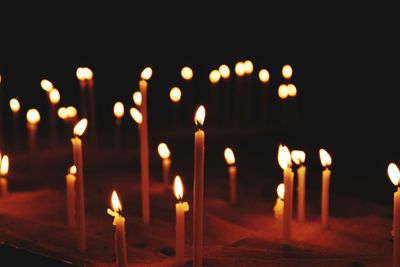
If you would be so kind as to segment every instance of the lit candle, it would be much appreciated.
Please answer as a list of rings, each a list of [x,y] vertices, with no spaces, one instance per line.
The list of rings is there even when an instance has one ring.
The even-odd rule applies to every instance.
[[[396,192],[394,194],[393,218],[393,229],[392,233],[393,237],[393,257],[392,261],[393,267],[400,267],[400,189],[399,185],[400,177],[400,172],[398,168],[394,163],[390,163],[387,170],[389,177],[392,182],[397,188]]]
[[[287,90],[288,96],[295,97],[297,94],[297,89],[295,85],[291,83],[287,85]]]
[[[53,147],[56,143],[56,122],[55,118],[56,114],[56,107],[60,100],[60,95],[59,91],[55,88],[52,88],[48,93],[49,98],[50,102],[49,111],[50,133],[50,143]]]
[[[85,77],[87,81],[87,85],[89,90],[89,98],[90,118],[91,123],[89,131],[91,138],[91,144],[94,146],[98,145],[97,144],[97,138],[95,112],[95,106],[94,87],[94,83],[93,74],[92,70],[87,67],[85,67],[85,73],[86,73]]]
[[[185,236],[185,219],[184,214],[189,210],[189,206],[188,202],[182,202],[183,196],[183,187],[181,179],[179,176],[176,176],[174,182],[174,192],[176,197],[179,202],[175,205],[176,211],[176,261],[179,266],[184,264],[184,256]]]
[[[75,189],[76,176],[77,169],[75,165],[74,165],[69,168],[69,172],[66,176],[66,188],[67,208],[67,216],[68,226],[72,228],[76,227],[76,207],[75,202],[76,204],[75,197],[76,196]]]
[[[79,67],[76,71],[76,77],[78,78],[80,86],[81,92],[81,112],[84,117],[87,117],[87,106],[86,95],[85,90],[87,82],[86,78],[87,76],[87,72],[86,68],[82,67]]]
[[[219,96],[220,92],[219,87],[219,82],[221,78],[220,72],[217,70],[212,70],[209,75],[209,80],[211,84],[211,95],[209,103],[211,114],[210,112],[210,116],[211,122],[217,124],[217,120],[221,120],[221,109],[218,103],[219,103]]]
[[[27,120],[27,125],[29,136],[29,149],[31,153],[34,153],[35,152],[37,147],[36,142],[36,135],[38,124],[40,120],[40,115],[37,109],[29,109],[27,112],[26,116]]]
[[[278,161],[280,166],[284,171],[284,198],[283,223],[283,244],[289,244],[291,237],[291,226],[292,212],[293,190],[293,173],[291,167],[291,157],[289,149],[285,146],[280,145],[278,152]]]
[[[113,210],[107,209],[108,214],[114,217],[113,224],[115,227],[115,245],[116,259],[116,263],[117,267],[123,267],[127,266],[126,240],[125,233],[125,218],[121,215],[122,208],[116,191],[113,191],[111,199]]]
[[[304,151],[297,150],[293,150],[291,153],[291,157],[294,163],[299,166],[297,170],[297,179],[298,189],[297,187],[298,195],[297,193],[298,199],[298,219],[301,223],[305,221],[305,199],[306,191],[305,187],[306,183],[306,168],[304,165],[305,159],[305,155]]]
[[[284,79],[289,80],[290,80],[293,74],[293,70],[291,66],[287,64],[282,67],[282,75]]]
[[[116,127],[116,132],[115,139],[116,147],[119,148],[121,147],[121,128],[122,118],[124,115],[124,106],[122,102],[116,102],[114,105],[113,112],[114,112]]]
[[[259,72],[258,76],[261,83],[261,87],[262,91],[261,92],[262,96],[261,97],[261,106],[260,121],[262,126],[268,125],[267,123],[269,116],[268,108],[269,108],[268,102],[269,90],[268,90],[270,78],[270,74],[268,70],[266,69],[261,69]]]
[[[170,185],[169,186],[170,168],[171,166],[170,151],[168,147],[165,143],[160,143],[158,146],[158,152],[162,160],[163,177],[164,189],[167,190],[168,190]]]
[[[235,157],[233,152],[231,148],[226,148],[224,151],[224,156],[226,161],[229,166],[228,171],[229,175],[230,195],[230,203],[232,204],[236,204],[237,202],[237,186],[236,177],[237,169],[235,165]]]
[[[244,94],[242,102],[243,106],[244,104],[243,111],[243,120],[244,124],[248,124],[251,120],[251,108],[256,105],[252,105],[252,73],[254,68],[253,63],[249,60],[247,60],[243,62],[246,76],[245,77],[245,84],[243,92]]]
[[[181,99],[182,95],[181,90],[177,87],[173,87],[170,91],[169,95],[171,102],[172,100],[174,111],[174,122],[177,127],[180,124],[179,115],[183,113],[179,112],[179,105],[178,105]]]
[[[181,69],[181,75],[184,80],[189,81],[193,78],[193,72],[191,68],[187,66],[186,66]]]
[[[73,147],[73,153],[74,163],[77,169],[77,221],[79,233],[79,248],[81,252],[86,252],[87,243],[86,240],[86,230],[85,215],[84,192],[84,181],[83,170],[82,147],[82,142],[80,138],[85,131],[88,123],[87,119],[81,119],[76,125],[73,130],[74,136],[71,140]]]
[[[21,107],[19,102],[16,98],[12,98],[9,102],[10,108],[12,112],[13,116],[13,143],[14,149],[17,149],[19,145],[20,140],[19,121],[19,112]]]
[[[145,81],[149,80],[152,76],[153,72],[152,73],[152,69],[151,67],[147,67],[142,70],[144,71],[142,71],[140,76],[142,80],[147,80]]]
[[[243,89],[243,77],[245,74],[245,66],[243,62],[237,62],[235,65],[235,75],[236,73],[235,82],[235,112],[235,121],[238,125],[241,120],[243,115],[243,102],[244,104],[243,97],[244,93],[242,89]]]
[[[7,155],[4,155],[2,158],[0,154],[0,197],[5,196],[8,194],[8,183],[7,178],[9,166],[9,159]]]
[[[193,188],[194,196],[194,205],[193,228],[193,266],[198,267],[202,266],[202,257],[203,235],[203,212],[204,190],[204,153],[205,133],[201,128],[204,123],[206,112],[204,106],[200,105],[196,111],[194,118],[195,123],[199,129],[195,133],[194,163],[194,190]]]
[[[320,159],[322,166],[325,168],[322,173],[322,183],[321,204],[321,220],[322,226],[327,229],[329,225],[328,220],[329,222],[329,194],[330,180],[331,172],[328,167],[331,165],[332,161],[331,157],[326,150],[322,149],[319,150]]]
[[[133,100],[136,106],[140,107],[142,100],[142,96],[140,91],[136,91],[135,93],[134,91],[132,98],[133,96]]]
[[[230,102],[232,98],[231,96],[232,90],[230,90],[231,85],[230,84],[230,71],[229,67],[225,64],[223,64],[219,66],[218,70],[220,75],[223,80],[222,90],[219,90],[221,103],[220,104],[221,107],[223,111],[223,118],[224,118],[223,122],[228,124],[232,120],[231,115],[230,108],[234,105]]]
[[[185,95],[185,101],[182,102],[182,106],[181,107],[182,111],[180,114],[184,116],[183,118],[183,122],[190,121],[191,116],[191,112],[188,111],[194,110],[193,109],[195,105],[195,99],[199,99],[197,98],[199,97],[194,94],[198,93],[193,87],[193,78],[194,74],[193,69],[187,66],[185,66],[181,69],[180,73],[183,80],[182,89]],[[184,117],[187,116],[189,117]]]
[[[277,191],[277,198],[273,209],[274,213],[274,217],[279,220],[283,219],[282,218],[284,205],[284,197],[285,187],[283,183],[280,183],[277,188],[276,193]]]

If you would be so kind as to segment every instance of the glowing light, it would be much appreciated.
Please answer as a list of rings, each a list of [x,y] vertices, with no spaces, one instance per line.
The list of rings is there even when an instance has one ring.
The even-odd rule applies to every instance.
[[[181,91],[178,87],[174,87],[170,90],[170,94],[169,95],[172,102],[176,103],[180,101],[181,97]]]
[[[142,101],[142,96],[140,91],[137,91],[133,93],[133,100],[135,104],[135,105],[140,106]]]
[[[27,112],[26,117],[29,124],[37,124],[40,120],[40,115],[37,109],[29,109]]]
[[[76,76],[78,79],[79,80],[84,80],[86,77],[86,72],[84,68],[82,67],[78,67],[80,68],[77,68],[76,72]]]
[[[87,67],[84,68],[85,75],[85,79],[90,80],[93,78],[93,73],[91,69]]]
[[[291,163],[291,157],[290,152],[287,146],[285,146],[279,145],[278,154],[278,162],[280,166],[282,169],[286,169],[286,168],[290,167]]]
[[[270,74],[269,74],[268,70],[264,69],[261,69],[259,72],[259,78],[262,83],[266,83],[269,82],[270,78]]]
[[[151,78],[152,74],[152,69],[150,67],[146,67],[141,73],[141,79],[148,80]]]
[[[75,175],[77,173],[77,169],[75,165],[71,166],[69,169],[69,173]]]
[[[204,123],[205,118],[206,114],[206,111],[203,105],[202,105],[198,107],[195,113],[194,120],[195,124],[199,127],[201,127]]]
[[[224,79],[225,79],[229,78],[230,74],[230,70],[228,66],[224,64],[220,66],[219,69],[220,76]]]
[[[68,106],[66,109],[67,113],[67,117],[69,118],[73,118],[77,116],[77,110],[76,108],[72,106]]]
[[[236,63],[235,67],[235,71],[236,75],[240,77],[244,75],[245,73],[245,66],[243,62],[240,62]]]
[[[170,151],[168,147],[165,143],[160,143],[158,146],[158,152],[160,156],[162,159],[166,159],[170,157]]]
[[[122,211],[122,207],[119,199],[117,194],[115,190],[114,190],[112,194],[111,201],[114,212],[120,213]]]
[[[2,176],[6,176],[8,174],[9,166],[9,159],[7,155],[5,155],[1,158],[0,162],[1,160],[0,169],[0,175]]]
[[[54,88],[50,90],[49,95],[50,101],[52,104],[56,104],[59,103],[60,99],[60,95],[59,91],[55,88]]]
[[[332,159],[328,152],[326,150],[322,149],[320,149],[319,152],[320,160],[323,167],[327,167],[331,165],[332,161]]]
[[[282,69],[282,76],[286,79],[290,79],[292,77],[293,71],[292,67],[289,65],[284,65]]]
[[[43,79],[40,83],[42,89],[46,91],[47,92],[49,92],[53,87],[53,85],[49,80]]]
[[[181,71],[181,75],[184,80],[191,80],[193,76],[193,72],[191,68],[187,66],[183,67]]]
[[[305,159],[305,152],[300,150],[293,150],[291,153],[291,157],[293,162],[297,165],[299,165],[303,163],[304,163]]]
[[[130,114],[133,119],[134,119],[136,123],[140,125],[142,122],[142,114],[135,108],[131,108],[130,110]]]
[[[62,118],[60,119],[64,120],[68,117],[68,113],[67,108],[63,107],[62,107],[58,109],[57,113],[59,118]]]
[[[114,110],[114,116],[117,118],[122,118],[124,114],[124,106],[122,102],[116,102],[114,105],[113,112]]]
[[[282,99],[286,99],[288,96],[288,89],[287,85],[283,84],[281,84],[278,89],[278,96]]]
[[[227,147],[229,148],[225,148],[224,152],[224,156],[226,161],[228,165],[232,165],[235,164],[235,157],[233,152],[231,148]]]
[[[183,187],[182,182],[180,176],[176,176],[174,180],[174,191],[175,197],[179,200],[181,200],[183,197]]]
[[[297,89],[295,85],[293,84],[288,84],[287,86],[288,94],[289,96],[293,97],[297,95]]]
[[[399,186],[400,176],[400,172],[396,164],[392,163],[390,163],[387,169],[388,175],[390,179],[395,186]]]
[[[14,113],[19,112],[20,108],[20,104],[18,100],[15,98],[11,98],[9,102],[10,108]]]
[[[250,60],[246,60],[243,64],[244,64],[244,69],[246,74],[250,74],[252,73],[254,68],[253,64]]]
[[[218,83],[221,77],[221,76],[218,70],[212,70],[209,75],[209,78],[210,82],[214,84]]]
[[[75,126],[73,130],[74,135],[77,136],[82,136],[86,129],[88,124],[88,120],[86,119],[81,119]]]
[[[282,200],[284,200],[284,196],[285,188],[284,183],[280,183],[277,188],[277,193],[278,197]]]

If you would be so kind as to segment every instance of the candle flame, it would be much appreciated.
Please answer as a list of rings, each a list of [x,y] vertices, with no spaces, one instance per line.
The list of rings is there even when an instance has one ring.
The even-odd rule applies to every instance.
[[[68,113],[67,108],[63,107],[62,107],[58,109],[57,114],[59,117],[60,118],[63,120],[64,120],[68,117]]]
[[[291,157],[290,152],[287,146],[282,146],[280,143],[278,151],[278,162],[279,164],[282,169],[286,169],[286,168],[290,167],[291,159]]]
[[[244,69],[246,74],[250,74],[252,73],[254,68],[253,64],[250,60],[246,60],[243,64],[244,64]]]
[[[387,169],[388,175],[390,179],[395,186],[399,186],[400,178],[400,172],[396,164],[392,163],[390,163]]]
[[[320,160],[323,167],[328,167],[330,166],[332,162],[332,158],[331,157],[327,151],[323,149],[321,149],[319,150]]]
[[[119,199],[117,194],[115,190],[114,190],[112,194],[111,201],[113,209],[115,212],[120,213],[122,211],[122,207]]]
[[[7,155],[5,155],[1,158],[0,162],[1,160],[0,167],[0,175],[2,176],[6,176],[8,174],[9,166],[9,159]]]
[[[291,153],[291,157],[293,162],[297,165],[299,165],[303,163],[304,163],[305,159],[305,155],[306,156],[304,151],[298,150],[293,150]]]
[[[142,122],[142,114],[135,108],[131,108],[130,110],[130,114],[133,119],[134,119],[136,123],[140,125]]]
[[[289,96],[293,97],[297,95],[297,89],[295,85],[293,84],[288,84],[287,86],[288,94]]]
[[[193,76],[193,72],[191,68],[187,66],[183,67],[181,71],[181,75],[184,80],[191,80]]]
[[[277,187],[277,193],[278,197],[282,200],[284,200],[284,196],[285,188],[284,183],[280,183]]]
[[[263,69],[262,68],[259,72],[259,78],[262,83],[268,83],[270,79],[270,75],[268,71],[269,70]]]
[[[174,191],[175,197],[179,200],[181,200],[183,197],[183,187],[182,182],[180,176],[176,176],[174,182]]]
[[[91,69],[87,67],[84,68],[85,74],[85,79],[90,80],[93,78],[93,73]]]
[[[20,104],[18,100],[15,98],[11,98],[9,102],[10,108],[14,113],[19,112],[20,108]]]
[[[117,118],[122,118],[124,114],[124,106],[122,102],[117,102],[114,104],[113,113],[114,111],[114,116]]]
[[[287,85],[283,84],[281,84],[278,89],[278,95],[281,99],[285,99],[287,98],[289,93],[288,94],[288,89]]]
[[[243,62],[237,62],[235,66],[235,71],[236,75],[240,77],[244,75],[245,73],[245,66]]]
[[[142,101],[142,96],[140,91],[136,91],[135,93],[134,91],[132,98],[133,96],[133,100],[136,106],[140,106]]]
[[[230,74],[230,70],[228,66],[224,64],[223,64],[219,67],[219,71],[218,69],[220,76],[224,79],[225,79],[229,78]]]
[[[221,76],[218,70],[212,70],[209,75],[209,79],[212,84],[214,84],[218,83],[221,77]]]
[[[282,76],[286,79],[290,79],[292,77],[293,71],[292,67],[289,65],[284,65],[282,69]]]
[[[152,71],[151,67],[146,67],[141,73],[141,79],[145,80],[149,80],[150,79],[152,75]]]
[[[235,157],[233,152],[231,148],[227,147],[229,148],[225,148],[224,152],[224,156],[226,161],[228,165],[232,165],[235,164]]]
[[[169,95],[172,102],[176,103],[180,101],[181,97],[181,91],[178,87],[174,87],[170,90],[170,94]]]
[[[195,124],[199,127],[201,127],[204,123],[205,118],[206,114],[206,111],[203,105],[202,105],[198,107],[195,113],[194,120]]]
[[[76,71],[76,77],[80,80],[84,80],[86,76],[86,72],[84,68],[82,67],[78,67]]]
[[[77,173],[77,169],[75,165],[72,165],[69,169],[69,173],[75,175]]]
[[[69,118],[73,118],[77,116],[77,110],[76,108],[72,106],[68,106],[66,109],[67,113],[67,117]]]
[[[53,87],[53,86],[52,82],[48,81],[50,80],[44,79],[42,80],[41,80],[40,84],[42,89],[47,92],[49,92]]]
[[[27,112],[26,117],[29,124],[37,124],[40,120],[40,115],[37,109],[29,109]]]
[[[60,95],[59,91],[55,88],[54,88],[50,90],[49,95],[50,101],[52,104],[56,104],[59,103],[60,99]]]
[[[85,118],[83,119],[81,119],[75,126],[73,130],[74,135],[77,136],[82,136],[86,129],[88,124],[88,120]]]
[[[170,157],[170,151],[168,147],[165,143],[160,143],[158,146],[158,152],[160,156],[162,159],[166,159]]]

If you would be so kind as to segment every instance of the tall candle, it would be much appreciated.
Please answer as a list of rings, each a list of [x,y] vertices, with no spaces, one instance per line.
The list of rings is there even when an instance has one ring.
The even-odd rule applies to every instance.
[[[243,98],[244,94],[243,89],[243,77],[245,74],[245,66],[243,62],[237,62],[235,65],[235,75],[236,73],[235,82],[235,95],[234,99],[235,115],[235,122],[237,123],[236,127],[242,121],[243,115],[243,105],[244,103]]]
[[[108,214],[114,217],[113,225],[115,226],[115,243],[116,261],[117,267],[127,267],[126,239],[125,226],[125,218],[121,214],[122,208],[116,191],[113,191],[111,199],[112,201],[113,210],[107,209]]]
[[[221,93],[221,102],[220,104],[223,111],[223,123],[229,124],[232,120],[231,115],[231,111],[232,103],[230,103],[231,99],[232,99],[231,95],[232,91],[231,88],[230,71],[229,67],[225,64],[223,64],[219,66],[218,70],[220,75],[223,80],[223,84],[221,90],[219,90]]]
[[[393,197],[394,202],[393,211],[393,228],[392,232],[393,238],[393,252],[392,267],[400,267],[400,189],[399,185],[400,179],[400,172],[396,164],[390,163],[387,170],[390,179],[397,189]]]
[[[182,102],[183,115],[184,115],[183,121],[186,122],[190,117],[190,112],[195,106],[195,100],[198,99],[198,91],[197,93],[194,87],[193,80],[194,73],[191,67],[186,66],[181,69],[181,73],[180,73],[183,80],[182,89],[185,96],[185,101]]]
[[[231,148],[226,148],[224,151],[224,156],[226,161],[229,166],[228,170],[229,176],[230,199],[230,203],[232,204],[236,204],[237,202],[237,188],[236,183],[237,185],[236,177],[237,169],[235,165],[235,157],[233,152]]]
[[[83,67],[79,67],[76,71],[76,77],[78,78],[81,91],[81,112],[84,117],[87,117],[87,106],[86,95],[85,90],[87,82],[86,78],[87,76],[87,72],[86,68]]]
[[[19,145],[20,140],[19,121],[19,117],[20,105],[19,101],[15,98],[11,98],[9,102],[10,108],[13,114],[13,146],[15,150],[17,150]]]
[[[114,113],[116,126],[115,143],[117,148],[120,148],[121,146],[121,128],[122,118],[124,115],[124,106],[122,102],[116,102],[114,105],[113,111]]]
[[[298,205],[298,218],[299,222],[304,222],[305,220],[305,198],[306,192],[305,188],[306,180],[306,167],[303,165],[305,160],[305,155],[304,151],[297,150],[293,150],[291,153],[291,157],[294,163],[299,166],[297,170],[298,189],[297,187],[298,195],[297,193],[298,199],[297,203]]]
[[[40,115],[37,109],[29,109],[27,112],[26,116],[27,120],[27,125],[29,137],[29,151],[32,153],[36,152],[37,146],[37,139],[36,141],[37,135],[37,127],[40,120]]]
[[[279,220],[282,220],[283,213],[284,197],[285,187],[283,183],[280,183],[277,188],[277,198],[273,209],[274,213],[274,217]]]
[[[209,75],[209,80],[211,84],[211,89],[210,98],[208,102],[211,111],[210,115],[211,123],[215,123],[215,125],[219,124],[217,122],[221,121],[221,115],[222,111],[220,105],[219,107],[220,91],[219,82],[221,78],[221,76],[218,70],[212,70]]]
[[[160,143],[158,146],[158,152],[162,160],[163,178],[164,190],[168,190],[170,186],[169,178],[170,176],[171,159],[170,158],[170,151],[168,147],[165,143]]]
[[[177,87],[173,87],[170,91],[169,96],[171,101],[172,101],[174,109],[174,124],[175,126],[179,126],[181,122],[180,121],[180,115],[183,113],[179,112],[179,103],[181,99],[182,95],[181,90]]]
[[[0,154],[0,197],[5,196],[8,194],[8,182],[6,177],[7,177],[9,166],[9,159],[7,155],[4,155],[2,158]]]
[[[331,172],[328,167],[331,165],[332,161],[331,157],[326,150],[322,149],[319,150],[321,164],[325,168],[322,173],[322,182],[321,203],[321,221],[323,228],[328,228],[329,226],[329,194],[330,180]]]
[[[196,125],[197,125],[198,129],[195,133],[194,162],[194,204],[193,227],[193,266],[198,267],[202,266],[203,235],[203,212],[204,190],[204,153],[205,133],[201,128],[204,123],[206,112],[204,106],[199,106],[195,114],[194,120]]]
[[[91,142],[92,146],[96,147],[97,145],[97,138],[95,112],[95,105],[94,88],[94,84],[93,73],[90,69],[86,67],[86,75],[87,83],[89,94],[89,101],[90,115],[91,125],[90,130]]]
[[[74,163],[77,169],[77,221],[79,233],[79,241],[78,245],[81,252],[86,252],[87,245],[86,236],[85,210],[84,195],[84,181],[83,170],[82,147],[82,142],[80,138],[85,131],[88,123],[87,119],[81,119],[76,125],[73,131],[75,136],[71,140],[73,147],[73,153]]]
[[[75,165],[74,165],[69,168],[69,172],[66,176],[66,188],[67,208],[67,217],[68,225],[71,229],[72,228],[76,227],[76,195],[75,190],[76,176],[77,169]]]
[[[189,210],[189,206],[188,202],[182,202],[183,194],[183,187],[182,182],[179,176],[176,176],[174,182],[174,192],[178,202],[175,206],[176,214],[176,259],[177,265],[184,265],[184,255],[185,235],[185,220],[184,213]]]
[[[268,70],[266,69],[261,69],[258,74],[260,82],[261,82],[261,103],[260,122],[262,127],[264,127],[269,124],[268,123],[269,114],[268,113],[269,107],[268,103],[269,89],[270,74]]]
[[[48,92],[48,94],[50,102],[49,111],[50,131],[50,143],[53,147],[56,143],[56,116],[56,107],[60,100],[60,94],[59,92],[55,87]]]

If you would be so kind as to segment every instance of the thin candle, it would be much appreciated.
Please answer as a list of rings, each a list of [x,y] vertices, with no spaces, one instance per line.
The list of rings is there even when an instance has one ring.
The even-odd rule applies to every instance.
[[[176,214],[176,261],[177,265],[184,265],[184,256],[185,236],[185,219],[184,214],[189,210],[189,206],[188,202],[182,202],[183,196],[183,187],[181,179],[179,176],[176,176],[174,182],[174,194],[178,201],[175,206]]]
[[[7,195],[8,193],[8,183],[7,178],[9,167],[9,159],[7,155],[5,155],[2,157],[0,153],[0,197],[3,197]]]
[[[305,155],[304,151],[297,150],[293,150],[291,153],[291,157],[294,163],[299,166],[297,170],[297,179],[298,189],[297,187],[298,195],[297,193],[298,199],[297,203],[298,205],[298,212],[297,212],[299,222],[304,222],[305,220],[305,213],[306,207],[305,207],[306,185],[306,168],[304,165],[305,159]]]
[[[396,188],[397,188],[393,198],[394,202],[393,211],[393,229],[392,233],[393,237],[393,250],[392,267],[400,267],[400,189],[399,185],[400,177],[400,172],[396,164],[390,163],[387,170],[390,179]]]
[[[27,120],[27,125],[29,137],[29,151],[32,153],[36,152],[37,146],[37,130],[38,124],[40,120],[40,115],[37,109],[29,109],[27,112],[26,116]]]
[[[77,169],[75,165],[74,165],[69,168],[68,174],[66,176],[66,188],[67,210],[67,219],[68,225],[71,229],[72,228],[76,227],[76,194],[75,190],[76,176]]]
[[[87,85],[87,79],[86,81],[87,73],[86,68],[82,67],[79,67],[76,71],[76,76],[79,81],[79,83],[81,91],[81,112],[84,117],[87,117],[87,110],[86,91],[85,89]]]
[[[236,177],[237,169],[235,165],[235,156],[231,148],[227,147],[224,151],[224,156],[227,163],[229,167],[228,169],[229,177],[229,190],[230,194],[229,195],[229,199],[231,204],[236,204],[237,202],[237,184]]]
[[[330,166],[332,162],[332,158],[331,157],[326,150],[322,149],[319,150],[320,159],[322,166],[325,168],[322,173],[322,182],[321,203],[321,221],[323,228],[328,228],[329,226],[329,193],[330,181],[331,171],[329,170],[329,166]]]
[[[174,111],[174,124],[175,126],[179,126],[180,122],[179,115],[183,114],[179,112],[179,104],[181,100],[182,94],[181,90],[177,87],[173,87],[170,91],[169,95],[171,102],[172,100]]]
[[[124,115],[124,106],[122,102],[115,102],[113,110],[115,118],[116,130],[115,139],[116,147],[119,148],[121,147],[121,129],[122,119]]]
[[[91,69],[87,67],[85,69],[87,83],[89,94],[89,98],[90,118],[91,124],[90,129],[91,143],[93,146],[97,146],[97,137],[96,126],[95,105],[94,88],[94,84],[93,73]]]
[[[55,88],[52,88],[48,93],[50,104],[49,109],[49,113],[50,133],[50,143],[53,147],[56,143],[56,119],[56,107],[60,100],[60,95],[59,91]]]
[[[168,147],[165,143],[160,143],[158,146],[158,153],[162,160],[163,178],[164,190],[166,191],[169,189],[170,185],[169,179],[170,175],[171,162],[170,155],[171,155],[170,151]]]
[[[20,108],[21,108],[19,101],[15,98],[11,98],[9,102],[10,108],[12,112],[13,116],[13,143],[14,149],[17,149],[20,141],[19,121]]]
[[[276,193],[277,191],[277,198],[273,209],[274,213],[274,217],[279,220],[282,220],[284,204],[284,198],[285,188],[284,183],[280,183],[277,188]]]

